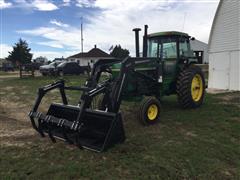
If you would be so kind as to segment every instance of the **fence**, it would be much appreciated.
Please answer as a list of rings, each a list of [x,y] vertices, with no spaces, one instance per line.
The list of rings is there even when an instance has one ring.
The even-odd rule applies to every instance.
[[[29,77],[34,77],[35,68],[34,67],[32,64],[26,64],[24,65],[20,65],[19,68],[20,78]]]

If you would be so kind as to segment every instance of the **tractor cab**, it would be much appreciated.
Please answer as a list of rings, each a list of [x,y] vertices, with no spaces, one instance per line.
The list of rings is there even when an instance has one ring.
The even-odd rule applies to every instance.
[[[147,57],[156,57],[160,58],[164,60],[179,59],[191,57],[193,57],[193,52],[190,47],[190,39],[189,41],[190,36],[188,34],[180,32],[172,31],[170,32],[162,32],[150,34],[148,35],[147,46],[148,47],[147,52]]]
[[[147,33],[148,26],[146,24],[145,26],[143,40],[143,58],[148,58],[159,59],[159,66],[162,70],[162,87],[161,94],[169,95],[175,93],[176,87],[177,76],[182,69],[188,65],[192,63],[197,63],[197,58],[195,57],[190,45],[190,40],[194,40],[194,38],[190,36],[186,33],[174,31],[163,32],[159,32],[150,34]],[[139,48],[137,48],[139,45],[136,39],[136,56],[138,56],[138,52],[137,52]],[[136,33],[137,35],[139,30],[138,28]],[[138,35],[135,36],[138,38]]]
[[[146,57],[153,58],[159,58],[162,65],[163,73],[163,88],[162,92],[164,92],[164,94],[171,94],[175,92],[176,79],[177,75],[185,65],[183,64],[189,64],[190,62],[194,62],[197,60],[196,59],[192,57],[194,56],[190,46],[190,36],[187,34],[182,32],[172,31],[170,32],[160,32],[147,35],[147,44],[144,46],[147,46],[147,52]]]

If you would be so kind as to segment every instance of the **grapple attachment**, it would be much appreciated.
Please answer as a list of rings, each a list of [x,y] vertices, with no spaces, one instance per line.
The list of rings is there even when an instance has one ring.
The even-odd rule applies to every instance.
[[[124,141],[125,137],[123,127],[121,115],[120,113],[113,113],[101,111],[86,109],[81,118],[80,121],[76,121],[80,112],[80,108],[76,106],[72,106],[57,104],[51,104],[51,105],[46,115],[35,113],[29,114],[36,120],[34,121],[38,120],[38,127],[40,131],[44,134],[48,134],[53,141],[57,138],[64,140],[71,144],[75,144],[80,147],[88,149],[99,152],[103,151],[115,144]]]
[[[48,135],[53,142],[56,142],[56,138],[64,140],[71,144],[75,144],[79,147],[88,149],[99,152],[106,150],[113,145],[124,141],[125,137],[121,114],[119,111],[121,100],[121,95],[126,76],[123,70],[120,77],[114,81],[110,79],[100,83],[98,81],[102,72],[109,72],[109,65],[119,61],[115,59],[109,60],[110,59],[98,61],[94,66],[90,77],[87,81],[84,87],[76,87],[72,86],[66,87],[63,80],[58,81],[38,89],[38,96],[32,109],[29,115],[33,128],[37,130],[42,137]],[[38,108],[45,94],[54,89],[59,89],[62,99],[62,104],[51,104],[47,113],[45,114],[38,112]],[[79,102],[77,106],[68,105],[67,98],[65,94],[65,90],[72,90],[83,91]],[[105,107],[104,111],[95,110],[91,107],[94,98],[101,94],[104,94],[104,101],[103,107]]]

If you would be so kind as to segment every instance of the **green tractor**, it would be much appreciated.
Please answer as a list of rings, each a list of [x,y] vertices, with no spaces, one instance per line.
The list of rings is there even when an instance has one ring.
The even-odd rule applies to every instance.
[[[48,135],[53,142],[56,142],[56,138],[64,140],[71,144],[75,144],[79,147],[101,152],[115,144],[125,140],[125,136],[121,113],[119,111],[122,100],[131,101],[138,101],[140,105],[138,110],[139,120],[145,125],[154,124],[160,120],[161,104],[161,97],[173,94],[177,94],[179,105],[184,108],[196,108],[202,105],[205,91],[205,85],[204,76],[200,68],[196,66],[197,60],[194,56],[190,46],[190,40],[194,39],[187,34],[179,32],[163,32],[151,34],[146,33],[149,26],[145,25],[145,30],[143,38],[143,52],[142,57],[139,57],[139,28],[135,28],[136,52],[136,57],[127,57],[123,60],[119,59],[101,59],[96,62],[93,67],[90,76],[83,87],[79,87],[65,86],[64,81],[61,80],[41,88],[39,88],[38,96],[34,106],[29,115],[31,121],[34,128],[39,132],[42,137]],[[56,88],[60,90],[63,103],[61,104],[52,103],[49,108],[47,115],[37,111],[42,99],[47,92]],[[68,101],[65,94],[65,90],[71,90],[82,91],[78,105],[68,105]],[[98,99],[97,106],[93,106],[95,99]],[[103,80],[102,76],[106,76],[108,73],[108,77]]]

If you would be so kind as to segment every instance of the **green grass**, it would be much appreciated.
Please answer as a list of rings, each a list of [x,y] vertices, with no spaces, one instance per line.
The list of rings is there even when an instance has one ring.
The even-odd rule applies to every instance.
[[[4,93],[4,97],[10,101],[16,101],[16,97],[19,102],[23,102],[26,104],[33,104],[34,100],[36,97],[38,88],[54,82],[60,79],[58,78],[60,77],[38,77],[32,78],[34,77],[30,77],[26,78],[22,78],[24,79],[16,78],[9,78],[0,80],[0,92]],[[72,86],[79,86],[85,83],[86,76],[82,77],[74,76],[65,76],[64,78],[65,80],[67,85]],[[70,94],[71,96],[69,97],[71,102],[76,104],[78,102],[79,98],[79,92],[74,91]],[[54,99],[56,99],[56,98],[60,100],[60,93],[55,91],[49,95],[46,99],[50,99],[46,102],[49,102]],[[67,91],[67,96],[69,91]]]
[[[28,145],[20,147],[10,146],[2,146],[0,149],[0,175],[1,179],[240,179],[240,129],[239,100],[240,92],[215,95],[206,95],[204,104],[201,108],[192,110],[184,110],[179,107],[176,101],[176,96],[164,97],[162,103],[161,122],[156,125],[145,127],[140,124],[136,116],[136,103],[131,103],[123,102],[121,109],[124,115],[124,125],[127,139],[123,144],[119,144],[103,153],[96,153],[85,150],[80,150],[60,142],[53,144],[46,138],[43,139],[37,136],[24,140],[34,142]],[[5,94],[5,98],[14,100],[15,96],[24,104],[32,104],[35,96],[37,87],[53,81],[54,78],[38,77],[40,78],[12,79],[5,80],[0,82],[0,92],[5,92],[6,87],[15,87],[11,90],[16,95]],[[67,77],[69,81],[68,84],[75,85],[82,84],[85,78],[73,77]],[[75,93],[69,95],[73,96],[72,101],[78,100],[79,94]],[[237,97],[227,100],[222,100],[226,96],[230,96]],[[29,93],[23,93],[22,88]]]
[[[0,70],[0,76],[3,75],[15,74],[19,74],[19,70],[9,71],[4,71]]]
[[[4,71],[0,71],[0,76],[9,75],[10,73]]]
[[[0,71],[0,75],[5,75],[6,73],[7,72]]]

